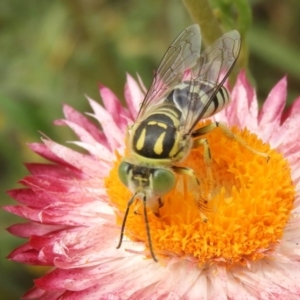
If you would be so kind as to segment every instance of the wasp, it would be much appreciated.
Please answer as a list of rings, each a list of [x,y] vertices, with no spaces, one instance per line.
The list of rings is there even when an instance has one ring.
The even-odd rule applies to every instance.
[[[165,54],[155,74],[151,85],[141,105],[135,123],[128,128],[127,150],[128,154],[122,159],[118,171],[120,180],[132,192],[132,196],[128,202],[122,224],[119,243],[117,248],[121,248],[127,218],[131,205],[138,199],[138,203],[143,205],[143,211],[149,248],[152,258],[157,261],[153,250],[147,212],[147,207],[159,218],[159,209],[163,204],[163,196],[173,189],[176,184],[176,174],[187,174],[200,184],[192,169],[176,165],[181,162],[189,155],[191,149],[203,145],[205,162],[209,166],[211,160],[208,143],[202,136],[217,127],[221,127],[230,136],[234,135],[224,126],[217,122],[212,123],[199,129],[195,129],[198,122],[215,114],[224,108],[230,101],[229,93],[223,84],[237,61],[241,46],[241,38],[239,32],[234,30],[225,34],[202,52],[200,51],[201,45],[201,35],[199,26],[195,24],[186,28],[172,43]],[[208,177],[212,176],[208,170]]]

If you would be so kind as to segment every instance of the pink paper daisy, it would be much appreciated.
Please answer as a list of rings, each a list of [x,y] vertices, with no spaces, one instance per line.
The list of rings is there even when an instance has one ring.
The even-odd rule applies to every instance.
[[[114,94],[102,85],[100,91],[105,108],[88,98],[94,112],[93,116],[101,125],[102,130],[81,114],[68,106],[64,107],[65,120],[56,121],[56,125],[68,125],[80,139],[73,143],[86,150],[86,154],[82,154],[44,138],[42,144],[30,144],[32,150],[53,163],[51,164],[26,164],[31,174],[20,181],[25,187],[8,192],[20,205],[4,207],[7,211],[28,219],[27,223],[13,225],[8,229],[13,235],[28,238],[28,242],[11,253],[9,259],[27,264],[49,266],[53,267],[47,274],[35,281],[35,286],[25,294],[24,299],[96,299],[236,299],[300,299],[300,281],[299,154],[300,146],[299,139],[300,97],[287,112],[283,112],[286,99],[286,78],[282,79],[271,91],[262,109],[259,112],[255,92],[241,72],[231,93],[232,101],[231,105],[216,115],[215,119],[227,123],[237,135],[241,136],[250,147],[269,154],[269,161],[250,152],[235,141],[228,139],[218,128],[207,135],[213,160],[214,197],[210,203],[207,223],[202,222],[188,189],[188,178],[179,178],[176,189],[167,195],[159,218],[148,212],[154,250],[159,262],[154,262],[149,253],[143,215],[129,214],[126,226],[126,237],[121,248],[116,250],[120,233],[120,225],[131,193],[120,183],[117,174],[118,164],[124,152],[126,127],[134,120],[144,95],[136,82],[128,75],[125,91],[127,109],[123,108]],[[192,151],[185,164],[194,168],[204,190],[206,185],[203,169],[203,150],[199,148]]]

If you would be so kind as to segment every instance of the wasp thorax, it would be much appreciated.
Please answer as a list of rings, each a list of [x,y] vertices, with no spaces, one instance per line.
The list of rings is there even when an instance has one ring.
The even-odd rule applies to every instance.
[[[180,152],[180,142],[182,138],[181,134],[179,130],[180,123],[181,111],[173,105],[165,103],[158,107],[148,115],[139,123],[135,124],[132,130],[132,134],[131,147],[134,152],[143,158],[159,160],[165,159],[170,160],[177,160],[176,157]]]

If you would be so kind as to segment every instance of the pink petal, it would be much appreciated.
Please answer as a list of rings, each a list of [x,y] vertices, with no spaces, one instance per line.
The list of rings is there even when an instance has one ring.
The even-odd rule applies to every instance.
[[[251,131],[253,127],[253,131],[256,132],[257,129],[258,105],[257,97],[255,89],[252,87],[246,77],[246,73],[247,72],[243,71],[240,74],[239,79],[240,77],[241,82],[245,89],[247,94],[248,106],[249,107],[248,114],[246,117],[246,122],[243,124],[247,124],[247,126]]]
[[[26,163],[25,165],[31,174],[36,175],[40,175],[47,174],[48,176],[52,176],[58,178],[68,178],[73,177],[77,179],[83,179],[82,173],[74,168],[68,168],[64,166],[50,164],[34,163]]]
[[[38,222],[40,221],[39,214],[35,211],[37,210],[26,207],[22,206],[21,206],[15,205],[17,206],[5,206],[4,208],[5,210],[14,214],[32,221]]]
[[[46,207],[42,209],[38,208],[31,208],[24,206],[17,205],[13,206],[5,206],[4,209],[9,212],[32,221],[45,224],[63,225],[72,226],[84,226],[89,225],[93,223],[97,223],[101,222],[103,218],[108,220],[114,218],[106,213],[108,212],[103,213],[99,211],[103,206],[96,207],[97,201],[93,203],[83,204],[82,205],[76,204],[72,205],[69,203],[67,207],[63,202],[59,204],[59,202],[50,206]],[[98,208],[93,211],[91,209],[92,206]]]
[[[106,138],[103,133],[103,132],[99,130],[99,128],[84,116],[71,107],[67,105],[64,105],[63,108],[64,113],[67,120],[71,122],[76,124],[84,129],[95,139],[100,143],[106,144]]]
[[[260,135],[264,141],[268,141],[273,131],[276,127],[280,126],[281,122],[281,115],[284,109],[286,101],[287,92],[286,87],[287,89],[287,80],[285,76],[284,78],[279,81],[271,91],[268,96],[260,112],[258,117],[259,127],[262,132]]]
[[[139,86],[135,80],[128,73],[127,76],[127,81],[125,87],[125,98],[130,111],[132,119],[135,119],[139,110],[141,104],[145,96],[142,91],[141,91]]]
[[[245,72],[241,72],[237,79],[237,81],[231,93],[232,101],[225,111],[226,112],[227,120],[230,126],[238,126],[242,128],[246,127],[250,130],[256,132],[257,128],[257,114],[258,112],[256,96],[254,89],[250,86],[246,78]]]
[[[71,128],[73,131],[81,141],[94,144],[98,143],[99,142],[83,128],[75,123],[71,122],[67,120],[57,120],[56,119],[55,124],[60,126],[65,125]]]
[[[27,244],[24,245],[18,248],[11,253],[9,254],[8,258],[14,261],[23,263],[31,265],[44,266],[50,266],[49,262],[43,261],[42,262],[38,256],[38,252],[34,249],[30,248],[25,251],[24,247],[27,247]]]
[[[122,140],[120,140],[120,137],[125,137],[125,135],[123,131],[118,127],[117,123],[120,122],[124,122],[125,119],[120,116],[118,116],[118,120],[115,122],[114,118],[101,106],[96,102],[88,97],[88,100],[95,114],[96,119],[99,121],[106,136],[110,147],[110,149],[115,149],[121,146]]]
[[[287,155],[289,151],[288,151],[291,147],[295,148],[295,150],[299,152],[300,148],[298,147],[299,143],[294,142],[300,140],[299,133],[299,126],[300,111],[296,112],[288,118],[285,121],[281,126],[275,127],[270,135],[269,140],[269,144],[270,142],[271,146],[276,148],[282,153]]]
[[[287,111],[283,113],[282,118],[282,123],[284,123],[288,118],[293,116],[294,115],[298,115],[300,112],[300,97],[299,97],[297,98],[296,98]]]
[[[63,124],[68,126],[71,128],[81,141],[85,143],[82,145],[86,145],[85,149],[87,150],[91,150],[92,154],[102,158],[103,159],[110,161],[114,158],[111,152],[106,146],[102,144],[97,142],[93,137],[92,135],[91,135],[81,127],[76,124],[73,123],[66,120],[59,120],[55,123],[61,125]],[[75,144],[79,145],[79,142],[72,142]]]
[[[74,231],[74,232],[69,231],[63,240],[64,245],[68,250],[67,255],[56,255],[55,264],[57,267],[65,269],[77,267],[86,267],[106,264],[112,265],[113,260],[118,266],[121,261],[114,261],[128,257],[134,258],[134,254],[127,252],[124,248],[120,249],[116,249],[116,238],[119,233],[119,229],[115,227],[106,226],[105,223],[103,225],[95,226],[87,229],[83,228],[78,232]],[[83,240],[81,237],[85,235],[90,239]]]
[[[53,198],[48,195],[42,193],[36,194],[33,190],[26,188],[21,188],[19,189],[15,189],[7,192],[11,197],[15,199],[22,204],[34,207],[39,207],[41,208],[46,206],[50,204],[53,200]],[[4,210],[5,209],[11,206],[4,206]]]
[[[93,281],[98,279],[94,277],[94,273],[87,271],[91,268],[75,268],[67,270],[60,269],[56,269],[52,271],[40,278],[35,281],[36,285],[42,289],[47,290],[61,290],[68,289],[74,291],[78,291],[86,288],[91,286],[95,284]],[[70,278],[75,278],[71,281]]]
[[[23,295],[22,299],[40,299],[40,298],[45,300],[47,299],[45,297],[41,298],[45,293],[45,291],[37,288],[35,287],[32,288]],[[57,294],[56,293],[52,293],[53,296]],[[47,300],[50,300],[49,297]],[[59,299],[57,298],[52,298],[55,299]]]
[[[129,114],[127,110],[123,107],[122,106],[119,100],[116,96],[111,90],[104,86],[100,84],[99,86],[99,90],[105,107],[107,111],[111,114],[117,124],[119,115],[123,115],[129,118]],[[123,131],[126,127],[126,124],[122,123],[122,125],[125,125],[123,129]]]
[[[75,183],[70,180],[61,178],[59,179],[55,177],[51,177],[50,175],[40,175],[36,176],[28,176],[21,180],[21,183],[30,187],[34,190],[42,191],[46,192],[50,195],[56,195],[53,193],[66,193],[71,192],[76,190],[73,185]],[[54,196],[56,201],[58,199]]]
[[[195,268],[195,264],[187,262],[183,263],[175,264],[169,267],[166,274],[164,279],[159,282],[155,285],[155,292],[154,296],[158,298],[163,298],[168,296],[166,295],[172,294],[173,296],[177,295],[178,300],[185,294],[188,293],[192,283],[196,281],[202,269]],[[181,278],[185,278],[184,282]],[[189,272],[185,271],[189,270]]]
[[[54,231],[57,231],[62,229],[66,227],[61,226],[47,225],[35,223],[24,223],[22,224],[17,224],[10,226],[7,230],[12,234],[16,236],[27,238],[33,235],[44,235]]]
[[[60,159],[56,154],[51,151],[50,150],[46,145],[39,143],[32,143],[28,145],[32,151],[38,154],[42,157],[48,160],[56,163],[61,165],[65,165],[71,168],[72,168],[72,165],[67,164],[64,160]]]
[[[88,155],[81,154],[61,145],[49,140],[43,140],[43,141],[48,148],[52,152],[56,154],[56,156],[66,163],[72,165],[85,174],[93,177],[96,176],[101,176],[101,166],[98,160],[95,159]]]
[[[59,300],[80,300],[84,299],[93,300],[100,300],[98,299],[105,300],[111,300],[109,299],[117,300],[123,300],[124,298],[122,294],[110,293],[104,293],[107,289],[107,287],[103,287],[100,285],[96,285],[92,287],[83,291],[78,291],[74,292],[70,291],[66,291]]]

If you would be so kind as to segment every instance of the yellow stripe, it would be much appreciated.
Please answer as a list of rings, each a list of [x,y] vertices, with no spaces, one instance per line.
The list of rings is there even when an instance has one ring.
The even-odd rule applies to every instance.
[[[160,113],[166,114],[168,116],[172,119],[175,118],[177,119],[177,115],[176,111],[175,111],[168,107],[162,107],[156,111],[155,114]]]
[[[180,119],[179,121],[178,116],[176,112],[177,111],[172,110],[170,107],[166,106],[158,109],[158,110],[148,116],[160,114],[163,114],[167,116],[172,120],[173,124],[174,127],[178,127],[180,123]],[[164,123],[159,123],[157,124],[162,127],[161,125],[158,124],[162,124]],[[156,122],[154,121],[149,121],[152,122]],[[148,124],[150,124],[149,122]]]
[[[154,146],[154,152],[158,155],[162,153],[163,151],[163,143],[165,136],[166,132],[165,132],[161,134],[157,139]]]
[[[156,125],[165,129],[167,129],[168,126],[166,124],[159,122],[155,121],[151,121],[146,124],[148,125]]]
[[[137,150],[141,150],[143,148],[145,140],[146,134],[146,129],[144,128],[141,133],[139,138],[136,144],[136,146]]]

